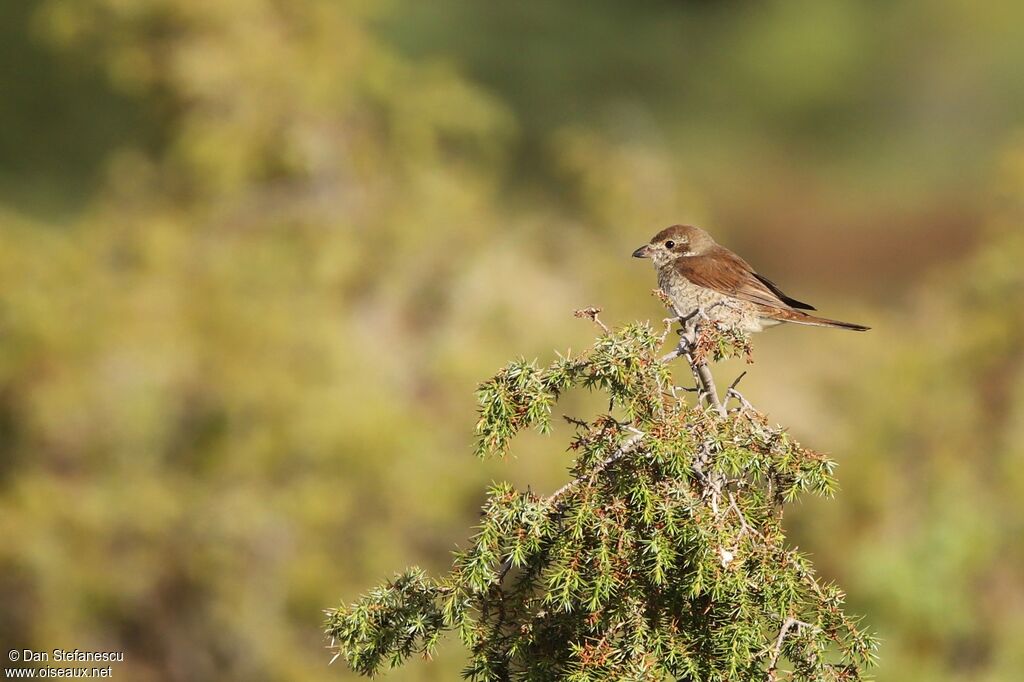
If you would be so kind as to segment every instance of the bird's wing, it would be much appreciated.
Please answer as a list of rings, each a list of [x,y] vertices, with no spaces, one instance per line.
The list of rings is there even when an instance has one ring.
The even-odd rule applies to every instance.
[[[676,260],[674,266],[677,272],[692,283],[744,301],[773,308],[792,308],[813,309],[811,306],[786,296],[769,280],[756,274],[747,262],[724,247],[716,247],[706,255],[683,257]]]
[[[779,289],[777,285],[767,278],[755,272],[751,273],[764,285],[781,300],[792,308],[806,310],[816,310],[815,306],[799,301],[789,296]]]

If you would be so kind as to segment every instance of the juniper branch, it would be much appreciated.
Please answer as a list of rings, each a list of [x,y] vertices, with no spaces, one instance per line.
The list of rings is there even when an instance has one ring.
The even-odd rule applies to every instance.
[[[777,668],[778,661],[780,657],[785,638],[791,629],[797,626],[800,621],[792,617],[787,617],[784,621],[781,627],[773,648],[772,655],[769,661],[768,670],[769,678],[774,680],[774,673]]]
[[[633,432],[632,436],[625,441],[607,458],[601,462],[591,471],[570,481],[557,490],[544,500],[545,506],[553,510],[557,509],[558,502],[565,495],[587,480],[592,481],[611,465],[632,451],[647,434],[632,427],[626,427]],[[512,567],[513,563],[512,557],[508,556],[502,563],[498,572],[498,583],[502,582]]]

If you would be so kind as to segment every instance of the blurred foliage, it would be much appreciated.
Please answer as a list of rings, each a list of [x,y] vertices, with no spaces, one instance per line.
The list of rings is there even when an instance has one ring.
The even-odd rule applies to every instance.
[[[1024,145],[1016,145],[1007,157],[1003,179],[996,191],[1001,208],[993,215],[984,245],[957,268],[928,279],[896,343],[886,351],[863,357],[864,381],[841,402],[845,420],[853,429],[846,446],[858,462],[844,471],[844,505],[814,507],[803,530],[832,575],[851,578],[846,588],[860,596],[857,606],[875,615],[883,637],[887,674],[893,679],[1009,680],[1018,677],[1024,663],[1024,548],[1018,540],[1024,528],[1024,475],[1020,472],[1024,454],[1024,255]],[[826,537],[843,538],[841,547],[825,541]]]
[[[411,561],[438,570],[479,513],[481,484],[498,477],[548,490],[559,486],[565,463],[542,438],[520,435],[522,460],[476,468],[471,457],[473,386],[509,356],[583,344],[588,334],[569,311],[601,303],[609,323],[661,317],[650,272],[627,259],[629,251],[665,224],[697,220],[789,289],[815,292],[821,309],[873,323],[876,331],[853,339],[806,330],[776,329],[757,338],[749,395],[821,447],[834,446],[844,487],[837,502],[788,517],[794,533],[882,636],[880,680],[1015,680],[1024,641],[1021,564],[1021,240],[1024,11],[1019,3],[799,1],[514,3],[227,0],[48,0],[5,4],[0,19],[0,340],[0,640],[13,646],[125,649],[126,680],[337,679],[345,671],[324,668],[319,609],[327,597],[358,590]],[[390,679],[452,679],[459,663],[410,666]]]

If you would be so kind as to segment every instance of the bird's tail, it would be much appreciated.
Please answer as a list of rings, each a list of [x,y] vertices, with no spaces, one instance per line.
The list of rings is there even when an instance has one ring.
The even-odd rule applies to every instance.
[[[815,316],[797,310],[787,309],[780,309],[774,317],[781,321],[813,326],[828,327],[852,330],[857,331],[868,331],[870,327],[858,324]]]

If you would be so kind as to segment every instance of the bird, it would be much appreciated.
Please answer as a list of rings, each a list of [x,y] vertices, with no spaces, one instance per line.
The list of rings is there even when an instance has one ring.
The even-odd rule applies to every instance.
[[[863,325],[816,316],[806,312],[816,310],[813,306],[788,296],[774,282],[756,272],[744,259],[719,244],[703,229],[690,225],[673,225],[657,233],[650,241],[633,252],[633,257],[650,259],[657,272],[659,288],[667,297],[680,317],[687,318],[701,310],[708,319],[749,334],[783,323],[788,323],[862,331],[871,329]]]

